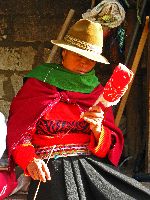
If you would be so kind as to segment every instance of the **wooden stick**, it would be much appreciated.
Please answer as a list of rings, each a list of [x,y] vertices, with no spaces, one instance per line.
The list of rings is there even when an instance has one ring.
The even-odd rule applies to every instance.
[[[57,38],[57,40],[61,40],[63,37],[66,31],[73,16],[75,11],[72,9],[70,9],[70,10],[63,25],[59,34]],[[47,60],[47,63],[53,62],[52,61],[58,48],[58,46],[54,45],[49,56]]]
[[[148,58],[147,73],[147,77],[148,93],[147,97],[148,99],[148,104],[147,119],[148,126],[147,129],[147,138],[146,136],[147,143],[146,148],[147,152],[146,159],[146,163],[147,173],[149,173],[150,175],[150,66],[149,68],[150,64],[150,56],[149,58],[150,54],[150,47],[147,49],[149,49],[148,54]],[[149,40],[150,42],[150,38],[149,36]]]
[[[137,49],[131,69],[133,72],[135,76],[137,69],[137,68],[143,51],[147,37],[149,29],[149,16],[146,16],[146,20],[144,28],[138,45],[138,49]],[[133,79],[129,85],[128,89],[122,99],[119,106],[115,121],[115,124],[118,126],[120,122],[124,109],[129,93],[133,82],[134,78]]]
[[[95,5],[95,0],[92,0],[91,5],[91,9],[93,9]]]

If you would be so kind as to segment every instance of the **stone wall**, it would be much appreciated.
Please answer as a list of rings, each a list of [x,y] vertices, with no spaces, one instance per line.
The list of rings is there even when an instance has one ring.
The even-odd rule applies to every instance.
[[[6,117],[8,116],[9,108],[12,98],[16,95],[18,91],[21,87],[23,83],[23,75],[37,65],[42,63],[46,61],[52,48],[52,44],[50,42],[51,39],[56,39],[65,20],[67,16],[70,9],[74,9],[75,13],[72,19],[71,24],[77,20],[81,18],[81,14],[91,7],[91,0],[4,0],[6,1],[0,0],[0,111],[4,113]],[[58,60],[59,55],[57,54],[54,60]]]

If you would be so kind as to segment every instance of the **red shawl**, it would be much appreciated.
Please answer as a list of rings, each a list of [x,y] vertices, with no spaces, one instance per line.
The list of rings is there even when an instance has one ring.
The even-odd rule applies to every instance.
[[[87,110],[88,108],[92,106],[98,97],[103,91],[103,87],[100,85],[95,88],[90,94],[84,94],[79,92],[63,91],[59,92],[56,87],[43,82],[33,78],[29,78],[26,82],[13,100],[10,108],[10,112],[7,127],[8,127],[7,144],[8,154],[10,159],[12,151],[16,146],[16,145],[24,143],[27,140],[31,140],[32,138],[31,131],[40,117],[42,116],[51,108],[61,100],[65,101],[69,103],[77,103],[83,111]],[[105,116],[103,123],[105,126],[112,130],[113,134],[116,139],[116,143],[110,151],[108,155],[109,160],[114,164],[117,165],[121,155],[123,146],[123,138],[122,133],[114,124],[114,120],[112,110],[108,109]]]

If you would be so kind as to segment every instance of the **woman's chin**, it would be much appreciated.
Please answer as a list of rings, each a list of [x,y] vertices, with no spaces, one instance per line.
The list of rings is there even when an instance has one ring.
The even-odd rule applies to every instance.
[[[83,71],[79,72],[81,74],[85,74],[87,72],[81,72]]]

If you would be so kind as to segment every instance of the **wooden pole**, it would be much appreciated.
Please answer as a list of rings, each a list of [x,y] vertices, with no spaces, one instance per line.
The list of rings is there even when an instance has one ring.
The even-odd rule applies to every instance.
[[[149,29],[149,16],[147,16],[146,19],[145,25],[139,42],[135,57],[134,58],[134,59],[131,69],[133,71],[134,75],[135,76],[139,62],[144,48],[148,33]],[[119,106],[117,114],[115,120],[115,124],[118,126],[120,122],[125,106],[130,90],[133,82],[134,78],[133,79],[129,85],[128,89],[125,94],[122,98],[122,99]]]
[[[148,43],[149,41],[148,50],[148,55],[147,70],[147,92],[148,90],[147,101],[148,105],[147,110],[147,129],[146,131],[147,135],[146,139],[147,143],[146,148],[147,155],[146,156],[146,167],[147,173],[149,173],[150,175],[150,36],[149,34],[149,38]],[[150,30],[150,27],[149,28]]]
[[[93,9],[95,5],[95,0],[91,0],[91,9]]]
[[[59,34],[57,38],[57,40],[61,40],[63,38],[66,31],[68,27],[73,16],[75,11],[72,9],[70,9],[70,10],[63,25]],[[58,46],[54,45],[49,56],[47,60],[47,63],[53,62],[52,61],[58,48]]]

